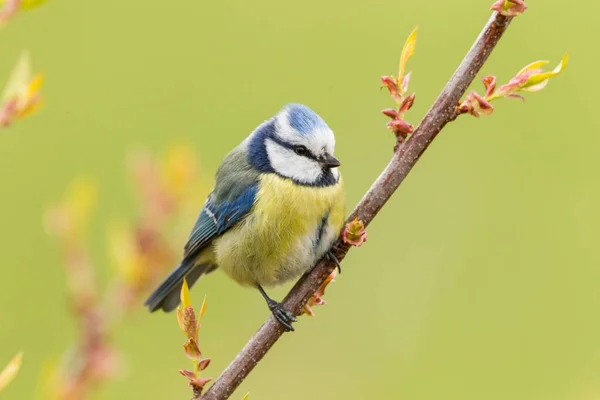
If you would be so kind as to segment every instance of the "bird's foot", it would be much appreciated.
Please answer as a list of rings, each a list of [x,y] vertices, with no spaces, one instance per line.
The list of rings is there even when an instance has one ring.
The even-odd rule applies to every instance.
[[[331,250],[330,250],[326,253],[328,258],[328,259],[334,263],[335,263],[338,270],[338,273],[341,274],[342,272],[340,263],[336,256],[335,256]]]
[[[297,317],[295,315],[284,308],[283,304],[280,303],[273,300],[268,302],[268,306],[276,320],[281,324],[286,332],[294,331],[292,323],[297,321]]]

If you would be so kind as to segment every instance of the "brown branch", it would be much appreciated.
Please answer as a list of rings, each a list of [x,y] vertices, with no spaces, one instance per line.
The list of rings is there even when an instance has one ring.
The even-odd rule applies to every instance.
[[[414,133],[403,145],[398,147],[388,165],[359,203],[348,219],[359,218],[366,224],[370,223],[407,176],[422,154],[445,125],[456,117],[455,113],[458,102],[474,79],[510,23],[511,19],[494,13],[449,81]],[[255,334],[221,375],[201,398],[205,400],[218,400],[227,399],[247,376],[283,333],[283,329],[275,319],[271,316]],[[300,279],[284,300],[285,307],[299,315],[303,306],[335,267],[333,262],[322,260],[307,274]],[[334,246],[336,256],[342,261],[349,248],[339,240]]]

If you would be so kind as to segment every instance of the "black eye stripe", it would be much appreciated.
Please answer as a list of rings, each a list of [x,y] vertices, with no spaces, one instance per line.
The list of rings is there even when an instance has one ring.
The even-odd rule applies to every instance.
[[[316,156],[308,149],[304,146],[302,146],[302,147],[307,150],[305,154],[298,154],[296,151],[297,146],[301,146],[299,145],[293,145],[285,142],[276,136],[271,136],[273,137],[269,138],[282,147],[290,150],[297,154],[310,159],[313,160],[318,161]]]

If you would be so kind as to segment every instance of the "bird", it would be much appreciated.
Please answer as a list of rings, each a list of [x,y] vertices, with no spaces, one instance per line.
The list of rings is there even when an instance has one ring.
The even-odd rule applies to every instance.
[[[192,229],[184,248],[181,262],[146,300],[145,304],[151,312],[161,309],[166,312],[174,310],[180,302],[180,291],[185,280],[190,287],[201,277],[217,269],[221,270],[240,285],[258,290],[266,302],[269,309],[285,331],[294,331],[292,323],[297,321],[296,316],[266,294],[265,289],[283,284],[304,274],[322,258],[327,257],[340,266],[331,249],[343,226],[345,213],[344,185],[339,168],[341,163],[335,156],[335,134],[320,116],[306,105],[293,103],[285,106],[274,116],[261,124],[223,159],[216,172],[214,188],[207,198]]]

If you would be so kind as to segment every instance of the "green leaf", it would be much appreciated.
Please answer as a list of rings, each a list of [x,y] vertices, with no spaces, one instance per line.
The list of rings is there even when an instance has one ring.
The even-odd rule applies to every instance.
[[[540,90],[544,88],[547,84],[549,79],[554,77],[561,73],[566,67],[568,62],[568,54],[565,54],[557,67],[555,67],[553,71],[540,73],[532,74],[526,82],[521,86],[521,90],[529,92],[535,92]]]

